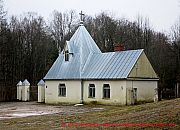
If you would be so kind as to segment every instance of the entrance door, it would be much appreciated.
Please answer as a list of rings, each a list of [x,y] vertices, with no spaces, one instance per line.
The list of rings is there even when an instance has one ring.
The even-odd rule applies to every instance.
[[[21,92],[20,99],[22,102],[22,89],[21,87],[20,94]]]
[[[133,88],[133,103],[136,104],[137,102],[137,88]]]

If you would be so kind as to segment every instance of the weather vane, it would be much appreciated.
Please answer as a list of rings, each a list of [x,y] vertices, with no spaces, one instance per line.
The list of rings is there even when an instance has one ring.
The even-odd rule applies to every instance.
[[[84,17],[82,17],[86,14],[83,14],[82,10],[79,14],[80,16],[81,23],[83,23]]]

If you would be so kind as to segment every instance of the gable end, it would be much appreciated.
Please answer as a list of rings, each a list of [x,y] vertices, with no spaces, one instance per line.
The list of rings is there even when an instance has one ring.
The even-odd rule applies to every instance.
[[[128,78],[140,78],[153,79],[157,79],[158,77],[153,68],[147,57],[143,51],[142,53],[133,67],[131,71],[128,76]]]

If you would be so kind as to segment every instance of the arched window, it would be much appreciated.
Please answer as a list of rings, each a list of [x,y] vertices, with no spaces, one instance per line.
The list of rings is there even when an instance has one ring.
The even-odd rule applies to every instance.
[[[109,99],[110,97],[110,85],[108,84],[104,84],[103,87],[103,98]]]
[[[95,98],[95,85],[93,84],[89,84],[89,97],[91,98]]]
[[[57,95],[62,96],[64,96],[65,98],[66,94],[66,88],[65,84],[59,84],[59,94]]]
[[[67,49],[65,52],[65,61],[69,61],[69,51]]]

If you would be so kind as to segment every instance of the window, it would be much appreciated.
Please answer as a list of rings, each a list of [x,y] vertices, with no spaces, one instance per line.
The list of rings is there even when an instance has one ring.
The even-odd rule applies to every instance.
[[[89,84],[89,97],[91,98],[95,98],[95,85],[93,84]]]
[[[66,96],[66,88],[65,84],[59,84],[59,96]]]
[[[103,89],[103,98],[110,98],[110,88],[109,84],[104,84]]]
[[[69,51],[67,49],[65,52],[65,61],[69,61]]]

